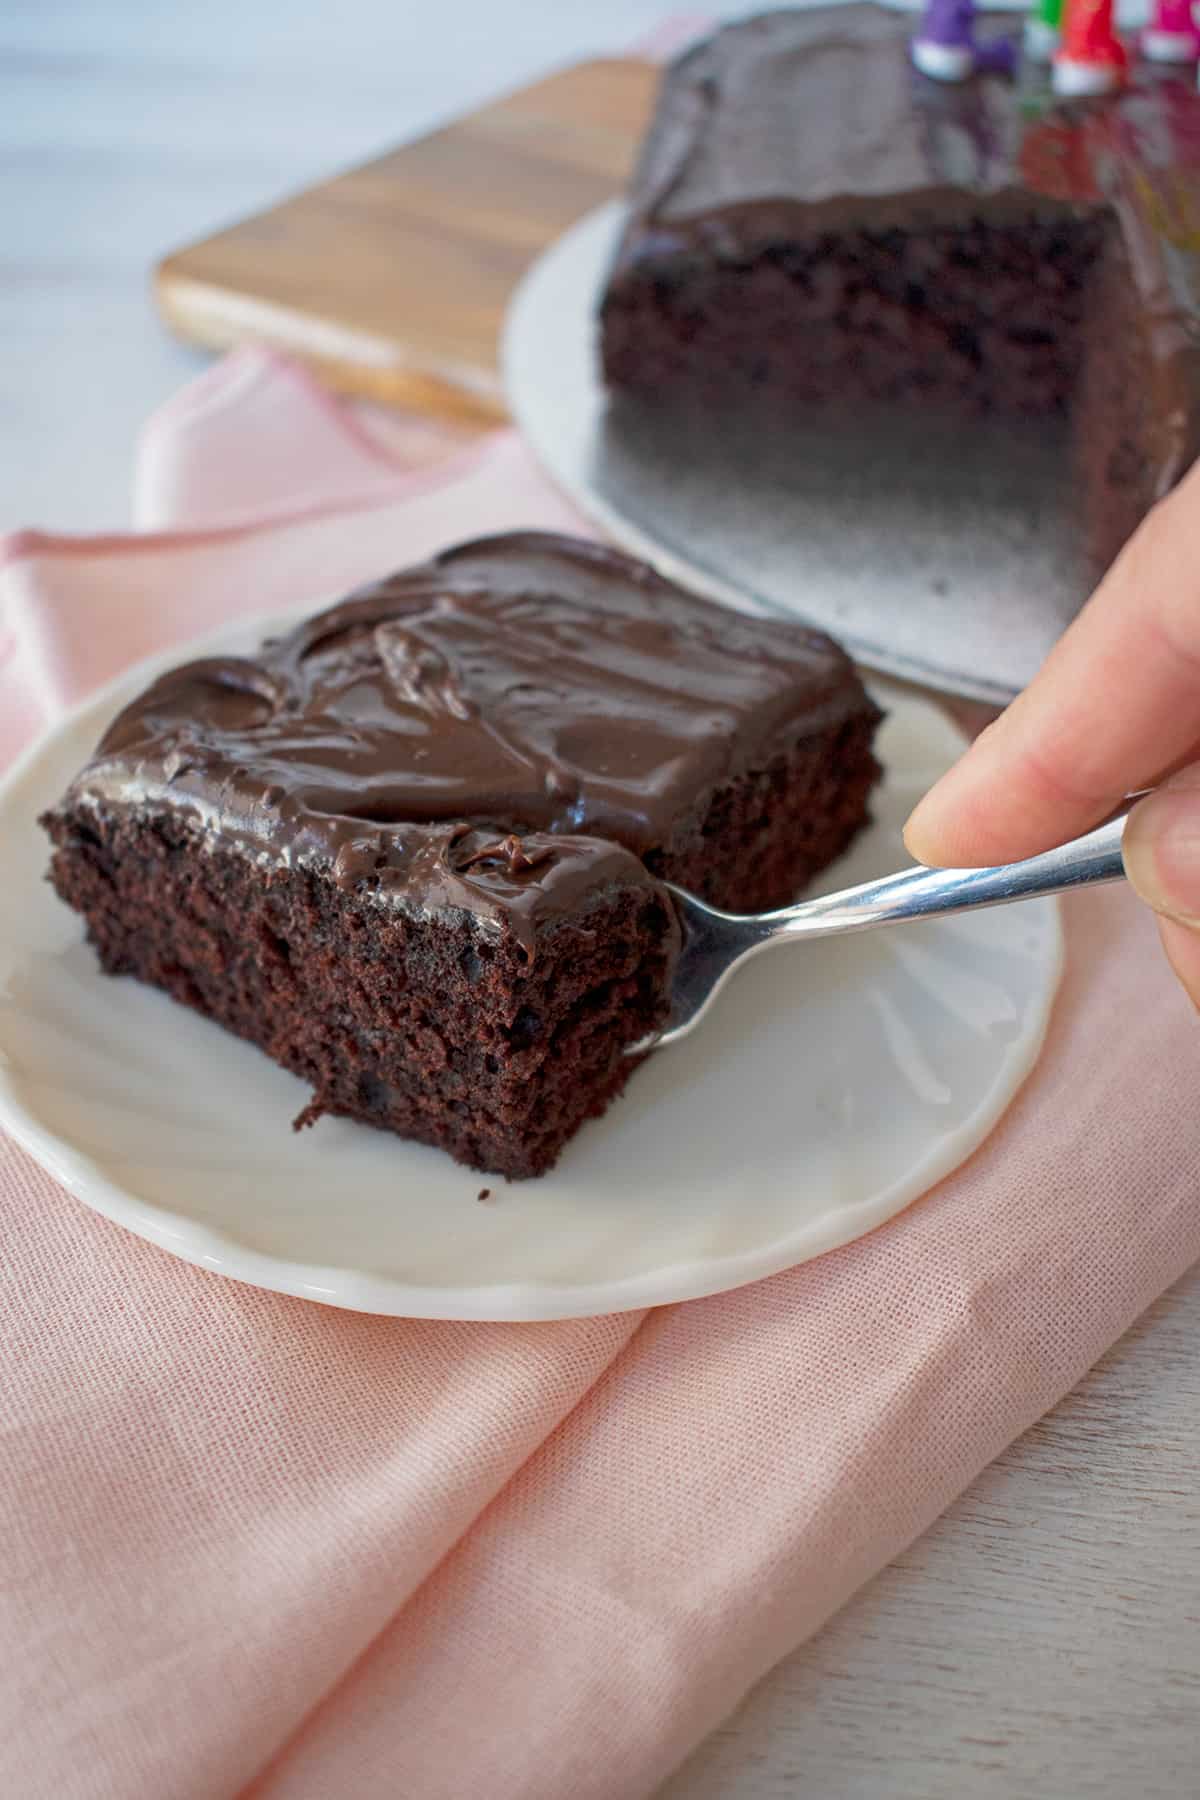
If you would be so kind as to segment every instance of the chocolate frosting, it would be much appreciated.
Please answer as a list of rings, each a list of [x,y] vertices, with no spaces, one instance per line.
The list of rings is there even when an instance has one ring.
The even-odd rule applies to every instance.
[[[1138,61],[1125,90],[1099,100],[1061,101],[1044,66],[1027,64],[1016,79],[982,73],[963,83],[932,82],[913,68],[908,48],[917,20],[873,4],[770,13],[728,25],[679,59],[668,72],[630,191],[631,215],[612,273],[695,253],[710,259],[748,259],[773,243],[810,241],[827,232],[952,227],[982,217],[999,221],[1108,214],[1121,238],[1139,298],[1154,400],[1151,428],[1156,494],[1167,492],[1200,450],[1200,103],[1190,66],[1183,74]],[[1020,25],[1011,14],[1000,21],[1011,31]]]
[[[532,531],[471,542],[359,591],[247,658],[208,658],[164,674],[116,718],[67,801],[169,810],[189,816],[215,844],[237,847],[272,864],[313,866],[400,907],[462,908],[511,927],[530,948],[539,923],[574,910],[611,883],[653,883],[642,860],[707,803],[714,788],[802,738],[860,715],[870,704],[845,654],[826,636],[801,625],[746,618],[680,591],[639,563],[605,547]]]

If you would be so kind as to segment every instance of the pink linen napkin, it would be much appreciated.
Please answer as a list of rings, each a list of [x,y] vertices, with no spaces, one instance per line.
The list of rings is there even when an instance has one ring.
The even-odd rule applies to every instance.
[[[243,1793],[279,1800],[412,1796],[416,1800],[628,1800],[651,1791],[764,1672],[926,1527],[994,1455],[1066,1392],[1150,1301],[1199,1255],[1200,1036],[1158,953],[1153,926],[1123,889],[1070,902],[1067,973],[1042,1062],[989,1142],[955,1175],[870,1238],[740,1292],[640,1315],[532,1326],[406,1322],[350,1315],[258,1291],[183,1265],[90,1213],[0,1138],[0,1792],[32,1800],[208,1800]],[[245,351],[212,369],[150,427],[138,469],[137,515],[153,532],[95,540],[19,534],[0,550],[0,757],[129,659],[247,613],[311,602],[459,537],[514,525],[580,526],[508,432],[466,450],[417,432],[386,444],[279,359]],[[413,472],[406,458],[437,452],[439,466]]]

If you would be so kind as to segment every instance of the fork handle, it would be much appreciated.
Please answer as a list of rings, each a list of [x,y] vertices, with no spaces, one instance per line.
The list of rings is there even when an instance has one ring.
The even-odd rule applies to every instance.
[[[1088,834],[1021,862],[974,869],[941,869],[919,866],[848,890],[804,902],[764,917],[782,935],[852,931],[888,922],[953,913],[1063,892],[1080,886],[1117,880],[1125,876],[1121,847],[1125,821],[1140,795],[1131,797],[1114,816]]]

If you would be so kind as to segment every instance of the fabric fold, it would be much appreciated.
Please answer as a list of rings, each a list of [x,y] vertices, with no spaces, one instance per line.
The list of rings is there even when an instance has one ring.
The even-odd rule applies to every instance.
[[[763,1674],[925,1529],[1005,1445],[1053,1405],[1154,1298],[1200,1255],[1200,1218],[1194,1170],[1178,1158],[1177,1130],[1196,1071],[1195,1021],[1153,952],[1152,928],[1126,892],[1078,896],[1069,907],[1070,962],[1044,1063],[991,1139],[961,1171],[872,1237],[753,1287],[654,1314],[620,1363],[540,1450],[254,1792],[278,1800],[317,1800],[354,1744],[357,1793],[386,1795],[394,1745],[405,1743],[411,1791],[431,1800],[469,1791],[599,1800],[651,1792]],[[1136,1133],[1121,1128],[1130,1065],[1145,1071]],[[1130,1019],[1129,1065],[1106,1054],[1112,1016]],[[517,1744],[501,1726],[525,1706]],[[438,1748],[454,1730],[454,1764]],[[499,1757],[501,1785],[487,1785]]]

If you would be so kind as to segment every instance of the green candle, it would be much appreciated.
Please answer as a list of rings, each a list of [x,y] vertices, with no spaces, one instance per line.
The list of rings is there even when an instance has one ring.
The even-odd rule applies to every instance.
[[[1035,0],[1034,6],[1026,22],[1025,45],[1027,53],[1036,60],[1049,61],[1060,45],[1063,8],[1063,0]]]

